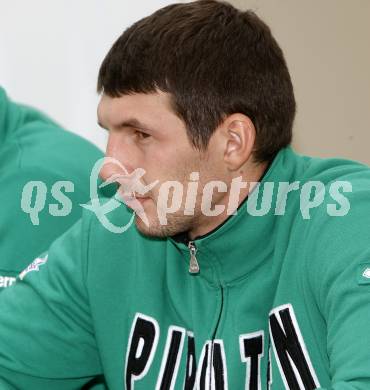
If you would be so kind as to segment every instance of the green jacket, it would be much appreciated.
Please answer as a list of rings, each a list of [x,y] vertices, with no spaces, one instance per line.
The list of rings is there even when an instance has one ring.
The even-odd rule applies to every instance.
[[[0,382],[5,389],[78,389],[94,377],[104,373],[109,389],[209,389],[237,389],[304,389],[361,390],[370,388],[370,281],[369,230],[370,214],[370,170],[361,164],[337,159],[324,160],[297,155],[290,147],[279,152],[263,178],[260,188],[256,188],[235,214],[214,231],[189,243],[183,242],[180,236],[164,239],[155,239],[142,236],[133,225],[122,234],[114,234],[105,229],[93,213],[86,209],[80,221],[52,244],[47,255],[40,256],[23,274],[22,279],[0,294]],[[132,216],[123,205],[106,216],[117,226],[124,226]],[[190,248],[194,248],[200,272],[196,274],[189,273]]]
[[[13,282],[15,276],[21,271],[41,252],[46,250],[54,240],[69,228],[81,217],[82,209],[79,204],[89,200],[89,178],[91,169],[96,160],[102,157],[102,152],[94,146],[78,136],[64,130],[57,124],[37,110],[10,101],[4,90],[0,86],[0,245],[0,291]],[[28,211],[35,206],[36,194],[39,201],[39,212],[34,212],[33,222]],[[28,187],[33,193],[31,198],[27,196],[27,183],[33,181],[37,184]]]

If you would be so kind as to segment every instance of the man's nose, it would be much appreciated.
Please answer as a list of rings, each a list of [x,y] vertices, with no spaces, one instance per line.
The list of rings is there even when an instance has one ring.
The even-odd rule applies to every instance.
[[[130,174],[133,170],[132,165],[128,163],[129,158],[128,157],[127,149],[123,149],[124,145],[121,143],[119,146],[114,138],[110,136],[108,140],[104,161],[99,173],[99,175],[104,182],[111,178],[115,175],[126,175]]]
[[[105,159],[99,173],[100,178],[105,182],[107,181],[116,175],[121,175],[128,174],[123,170],[116,164],[112,162],[106,162],[106,157]]]

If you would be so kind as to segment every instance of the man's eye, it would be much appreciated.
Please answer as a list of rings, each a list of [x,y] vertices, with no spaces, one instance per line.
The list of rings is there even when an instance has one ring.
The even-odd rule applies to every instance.
[[[151,134],[148,134],[138,130],[137,131],[136,129],[135,134],[139,139],[145,139],[151,136],[149,135]]]

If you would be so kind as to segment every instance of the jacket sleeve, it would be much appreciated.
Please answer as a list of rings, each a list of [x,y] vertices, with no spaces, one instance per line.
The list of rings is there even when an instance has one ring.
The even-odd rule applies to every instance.
[[[40,253],[47,250],[52,242],[74,224],[81,216],[83,210],[79,205],[90,201],[90,178],[93,166],[97,160],[103,157],[103,153],[92,144],[79,136],[64,129],[50,118],[38,110],[12,101],[0,85],[0,202],[1,206],[0,231],[0,279],[0,291],[10,284],[9,280],[22,270]],[[109,195],[105,188],[97,191],[99,195]]]
[[[0,294],[0,383],[4,389],[74,389],[79,388],[102,372],[89,310],[88,294],[85,283],[87,268],[87,258],[88,218],[83,218],[52,244],[47,254],[40,256],[22,272],[15,283]]]
[[[315,229],[307,240],[314,243],[310,249],[308,266],[312,289],[316,298],[316,302],[325,321],[327,330],[326,345],[331,381],[331,386],[324,389],[339,390],[370,390],[370,213],[369,190],[356,190],[354,182],[354,188],[356,192],[349,197],[350,205],[349,213],[345,216],[339,217],[322,216],[318,218],[320,224],[314,223]]]
[[[71,204],[67,215],[59,216],[52,215],[49,211],[49,206],[61,209],[65,207],[51,195],[52,185],[63,178],[45,169],[31,167],[26,169],[20,169],[10,176],[6,177],[2,183],[6,182],[6,186],[2,187],[0,191],[0,205],[6,205],[6,209],[1,212],[0,229],[1,242],[0,247],[0,275],[11,275],[19,273],[37,256],[48,249],[53,241],[55,240],[81,218],[82,210],[80,204],[86,201],[88,197],[85,191],[80,190],[76,187],[74,192],[64,192],[65,199]],[[35,180],[45,185],[45,204],[36,211],[25,208],[24,196],[22,191],[31,180]],[[38,198],[42,199],[42,192],[34,189],[32,203]],[[30,216],[38,218],[37,225]],[[0,284],[0,291],[6,286]]]

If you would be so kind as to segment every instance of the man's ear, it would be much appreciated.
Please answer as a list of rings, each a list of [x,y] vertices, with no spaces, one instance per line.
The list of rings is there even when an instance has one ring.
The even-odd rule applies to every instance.
[[[233,114],[224,120],[223,131],[224,135],[226,138],[226,142],[224,152],[224,160],[229,170],[234,171],[238,170],[242,166],[251,158],[255,143],[256,132],[253,123],[248,116],[241,114]]]

